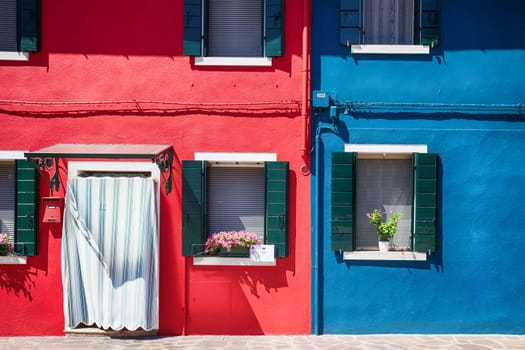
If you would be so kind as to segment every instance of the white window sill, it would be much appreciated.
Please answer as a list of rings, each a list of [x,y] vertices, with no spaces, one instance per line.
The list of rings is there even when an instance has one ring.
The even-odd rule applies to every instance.
[[[28,61],[29,59],[29,53],[27,52],[16,52],[0,51],[0,60],[4,60],[21,61]]]
[[[430,52],[430,47],[426,45],[366,45],[351,45],[351,53],[354,54],[427,54],[427,56]]]
[[[25,256],[0,256],[0,264],[6,264],[19,265],[23,265],[27,264],[27,257]]]
[[[198,66],[251,66],[272,67],[272,57],[195,57],[195,65]]]
[[[276,259],[273,257],[273,261],[263,262],[257,262],[248,257],[193,257],[193,265],[200,266],[276,266]]]
[[[393,261],[427,261],[427,253],[400,251],[378,252],[380,251],[343,251],[343,260],[360,260]]]

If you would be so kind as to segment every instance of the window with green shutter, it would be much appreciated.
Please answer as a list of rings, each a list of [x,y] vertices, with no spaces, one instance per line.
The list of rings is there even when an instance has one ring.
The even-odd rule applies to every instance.
[[[283,52],[284,6],[284,0],[184,0],[184,38],[183,51],[185,55],[194,56],[221,57],[266,57],[281,56]]]
[[[426,45],[434,48],[439,45],[440,7],[440,0],[340,0],[340,44],[347,46],[362,44],[387,45]]]
[[[0,51],[13,52],[34,52],[40,50],[40,9],[41,5],[40,0],[2,0],[0,3]]]
[[[8,234],[13,245],[14,253],[19,255],[28,256],[37,255],[38,251],[37,246],[37,223],[38,219],[37,202],[38,195],[36,171],[33,165],[25,160],[19,159],[15,160],[0,160],[0,232]]]
[[[438,199],[437,182],[437,155],[428,153],[381,154],[350,152],[332,153],[331,180],[332,184],[331,219],[331,246],[333,250],[354,251],[370,251],[378,249],[376,227],[369,222],[367,215],[375,208],[388,212],[400,212],[402,216],[391,244],[392,251],[435,252],[437,235],[437,203]]]
[[[274,245],[275,257],[286,257],[288,253],[288,176],[289,168],[288,162],[269,162],[232,164],[228,162],[212,162],[197,160],[195,161],[182,161],[182,240],[184,256],[198,256],[204,254],[205,242],[208,236],[219,231],[246,230],[255,233],[264,244]]]

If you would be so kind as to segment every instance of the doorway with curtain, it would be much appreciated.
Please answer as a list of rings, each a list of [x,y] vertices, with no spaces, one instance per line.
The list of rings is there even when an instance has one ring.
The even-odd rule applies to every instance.
[[[66,330],[92,327],[107,331],[137,331],[156,332],[158,328],[158,287],[159,255],[158,186],[154,179],[145,173],[129,173],[115,172],[111,173],[81,172],[70,174],[67,185],[65,202],[62,245],[62,273],[64,293],[64,313]]]

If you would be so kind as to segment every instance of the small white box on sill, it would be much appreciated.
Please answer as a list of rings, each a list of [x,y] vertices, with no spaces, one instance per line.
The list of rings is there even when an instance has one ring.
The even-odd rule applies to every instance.
[[[255,262],[273,262],[274,260],[275,255],[274,250],[274,245],[255,245],[250,247],[250,259]]]

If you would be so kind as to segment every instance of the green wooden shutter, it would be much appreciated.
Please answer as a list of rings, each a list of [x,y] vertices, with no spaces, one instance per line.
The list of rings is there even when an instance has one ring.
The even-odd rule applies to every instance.
[[[37,243],[37,236],[38,232],[37,228],[38,218],[37,206],[38,192],[36,170],[34,166],[23,158],[16,161],[16,208],[15,215],[16,219],[15,228],[15,239],[14,250],[16,254],[27,256],[33,256],[38,254]]]
[[[437,228],[437,154],[433,154],[413,153],[414,204],[413,202],[414,213],[412,227],[413,227],[412,238],[413,250],[419,252],[424,252],[428,251],[435,252],[436,248]]]
[[[18,0],[17,12],[18,14],[18,51],[29,51],[34,52],[40,50],[41,42],[40,34],[41,2],[40,0]]]
[[[271,244],[275,245],[275,257],[288,257],[288,202],[289,182],[288,178],[289,170],[289,162],[265,162],[265,197],[266,205],[265,214],[266,232],[265,236],[266,240],[265,244]]]
[[[266,0],[265,35],[265,56],[269,57],[276,56],[283,56],[284,18],[284,0]]]
[[[355,237],[354,236],[354,223],[353,219],[355,208],[355,197],[357,161],[357,153],[351,152],[339,152],[332,154],[332,177],[331,226],[332,230],[331,237],[331,246],[332,250],[353,250]]]
[[[184,29],[183,52],[184,55],[195,56],[201,56],[202,54],[201,40],[202,30],[202,0],[184,0]]]
[[[440,0],[416,0],[415,9],[415,44],[428,45],[431,47],[437,47],[439,44],[440,18]]]
[[[349,46],[353,44],[360,44],[363,31],[362,26],[362,7],[361,0],[340,0],[340,45]]]
[[[204,250],[205,212],[205,192],[206,188],[205,184],[206,172],[205,162],[201,161],[187,161],[183,160],[182,163],[182,256],[193,256]]]

